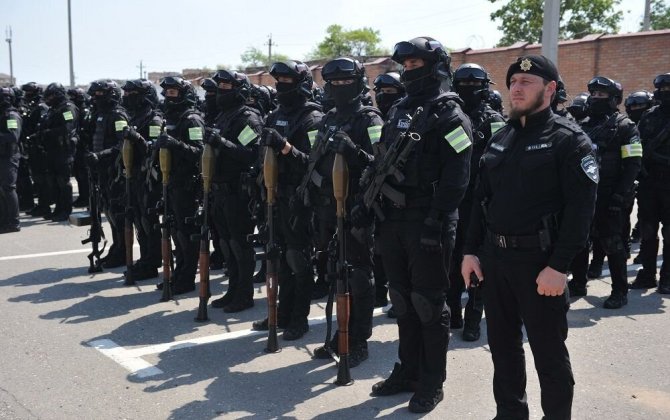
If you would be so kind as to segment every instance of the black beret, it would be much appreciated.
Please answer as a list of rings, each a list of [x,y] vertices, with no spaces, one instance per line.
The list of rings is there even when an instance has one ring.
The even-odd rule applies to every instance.
[[[559,78],[559,74],[556,66],[551,60],[541,55],[526,55],[518,58],[508,69],[506,77],[506,84],[509,89],[510,85],[510,80],[513,74],[518,73],[533,74],[541,77],[549,81],[554,81],[558,82]]]

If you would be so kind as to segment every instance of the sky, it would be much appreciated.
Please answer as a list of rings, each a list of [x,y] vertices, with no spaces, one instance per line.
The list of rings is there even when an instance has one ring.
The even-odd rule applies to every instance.
[[[500,6],[487,0],[331,0],[327,1],[285,0],[270,3],[265,1],[195,0],[71,0],[75,84],[86,84],[101,78],[127,79],[140,77],[140,60],[146,71],[180,71],[186,68],[215,68],[219,65],[235,66],[241,63],[240,56],[249,46],[267,51],[268,36],[272,34],[274,52],[285,54],[294,59],[303,60],[326,35],[325,29],[332,24],[340,24],[346,29],[370,27],[380,32],[383,47],[391,49],[395,43],[423,35],[431,36],[452,49],[466,48],[493,48],[502,35],[489,15]],[[69,85],[68,31],[67,26],[67,0],[0,0],[0,30],[12,29],[13,70],[19,85],[33,80],[39,83],[59,82]],[[622,0],[619,9],[625,12],[620,32],[636,32],[643,15],[644,0]],[[0,48],[0,73],[10,74],[8,44],[4,42]]]

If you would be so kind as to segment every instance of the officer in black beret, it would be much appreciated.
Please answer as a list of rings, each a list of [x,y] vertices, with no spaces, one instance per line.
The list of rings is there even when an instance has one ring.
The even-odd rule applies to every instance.
[[[567,313],[566,273],[573,258],[586,242],[594,210],[599,173],[591,142],[577,124],[552,112],[549,104],[556,93],[558,77],[557,67],[545,56],[522,56],[509,67],[506,80],[510,93],[510,119],[507,125],[493,135],[480,162],[480,172],[464,248],[462,275],[468,287],[473,275],[486,284],[483,290],[486,303],[488,340],[494,366],[493,391],[497,406],[496,418],[515,419],[529,419],[525,388],[526,380],[522,327],[525,326],[539,378],[545,419],[570,419],[574,381],[565,340],[568,332]]]

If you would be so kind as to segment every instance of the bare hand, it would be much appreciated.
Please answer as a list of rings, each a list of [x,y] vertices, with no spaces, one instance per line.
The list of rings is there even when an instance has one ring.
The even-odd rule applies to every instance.
[[[537,290],[538,294],[546,296],[561,296],[564,292],[567,281],[567,275],[547,266],[539,274],[535,282],[538,284]]]
[[[484,281],[483,273],[482,272],[480,262],[477,256],[473,255],[464,255],[461,267],[461,273],[465,283],[466,288],[470,288],[470,276],[473,272],[479,279],[480,283]]]

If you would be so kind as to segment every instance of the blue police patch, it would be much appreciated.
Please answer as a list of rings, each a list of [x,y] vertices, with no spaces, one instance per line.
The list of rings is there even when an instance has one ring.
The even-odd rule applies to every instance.
[[[586,155],[588,156],[583,157],[580,165],[583,171],[589,179],[595,183],[599,183],[599,172],[598,165],[595,158],[591,155]]]

